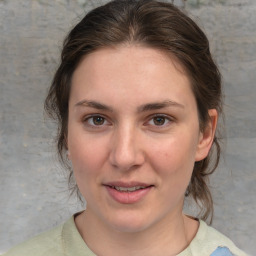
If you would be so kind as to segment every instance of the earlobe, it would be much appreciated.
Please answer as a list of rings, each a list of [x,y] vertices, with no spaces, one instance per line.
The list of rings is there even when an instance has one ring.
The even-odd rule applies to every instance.
[[[196,155],[195,157],[195,161],[200,161],[207,157],[208,154],[211,148],[214,138],[216,130],[217,123],[218,117],[218,113],[216,109],[211,109],[208,111],[209,115],[209,120],[207,125],[204,130],[205,131],[200,132]]]

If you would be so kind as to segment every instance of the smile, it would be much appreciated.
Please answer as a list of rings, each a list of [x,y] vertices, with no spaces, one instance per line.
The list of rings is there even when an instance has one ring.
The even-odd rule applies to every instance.
[[[145,186],[141,186],[127,187],[122,187],[114,186],[111,188],[113,188],[119,191],[124,192],[131,192],[136,191],[141,189],[145,189],[147,187]]]
[[[107,193],[110,197],[113,200],[118,203],[123,204],[133,204],[141,201],[145,199],[150,192],[154,186],[152,185],[144,184],[140,184],[136,182],[132,183],[124,183],[116,182],[109,184],[105,184],[105,186]]]

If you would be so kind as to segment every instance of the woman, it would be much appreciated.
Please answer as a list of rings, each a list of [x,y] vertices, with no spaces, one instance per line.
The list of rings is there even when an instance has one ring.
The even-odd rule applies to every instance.
[[[74,27],[65,40],[60,65],[55,75],[45,104],[47,112],[59,121],[58,140],[58,149],[62,162],[70,168],[70,177],[74,176],[77,185],[76,190],[87,202],[86,210],[76,214],[64,224],[29,241],[11,250],[7,255],[105,255],[200,255],[245,255],[226,237],[207,225],[204,220],[212,217],[213,204],[210,192],[207,186],[207,177],[217,168],[220,152],[218,140],[215,134],[218,118],[222,111],[220,74],[211,56],[207,38],[194,22],[171,4],[148,0],[128,1],[113,1],[90,12]],[[201,207],[200,220],[186,215],[182,212],[185,196],[191,196]]]

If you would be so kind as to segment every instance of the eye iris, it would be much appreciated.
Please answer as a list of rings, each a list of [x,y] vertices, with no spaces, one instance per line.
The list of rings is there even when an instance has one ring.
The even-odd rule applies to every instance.
[[[154,124],[157,125],[163,125],[165,122],[165,118],[163,117],[156,117],[152,120],[154,120]]]
[[[99,116],[95,116],[97,117],[93,117],[93,123],[96,125],[102,125],[104,122],[104,118]]]

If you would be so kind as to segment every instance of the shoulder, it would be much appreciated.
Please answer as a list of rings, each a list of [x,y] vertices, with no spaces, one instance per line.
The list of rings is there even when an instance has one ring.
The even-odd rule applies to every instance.
[[[205,222],[200,220],[200,224],[199,229],[196,236],[192,242],[190,246],[191,246],[191,249],[198,253],[194,254],[196,255],[206,255],[217,256],[221,255],[226,256],[230,256],[234,255],[239,256],[246,256],[246,254],[236,247],[234,243],[228,238],[224,235],[212,227],[208,226]]]
[[[16,246],[2,256],[58,256],[63,255],[63,250],[61,241],[62,239],[62,232],[64,224],[63,224],[49,231],[43,233],[34,237],[31,239]]]
[[[61,256],[65,255],[70,256],[96,256],[87,246],[81,236],[75,225],[74,217],[73,215],[70,219],[63,224],[49,231],[43,233],[15,247],[9,251],[2,256]]]

